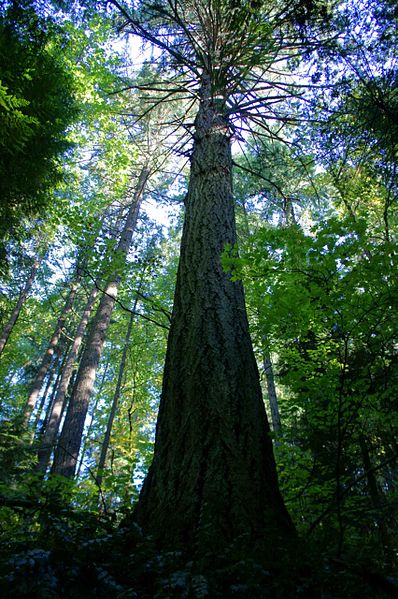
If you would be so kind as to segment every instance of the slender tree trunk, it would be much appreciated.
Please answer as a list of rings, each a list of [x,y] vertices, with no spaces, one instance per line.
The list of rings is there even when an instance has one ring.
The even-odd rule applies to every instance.
[[[135,512],[136,521],[163,547],[181,548],[196,555],[222,551],[235,540],[242,552],[255,552],[257,545],[271,544],[276,537],[293,534],[294,529],[279,492],[271,439],[260,387],[259,375],[249,335],[242,282],[232,282],[222,268],[220,258],[226,244],[234,245],[236,240],[232,180],[232,161],[228,123],[212,96],[206,80],[202,86],[200,109],[196,118],[190,177],[172,319],[168,342],[161,400],[157,425],[154,459],[143,486]]]
[[[67,317],[72,308],[76,293],[77,287],[76,282],[73,282],[64,307],[60,316],[58,319],[55,329],[43,358],[30,392],[25,409],[25,414],[26,420],[27,422],[34,408],[45,378],[51,364],[52,359],[62,333],[65,323]]]
[[[114,420],[117,411],[122,385],[124,374],[127,355],[134,319],[134,314],[131,313],[127,331],[121,360],[119,368],[118,377],[111,408],[108,420],[104,437],[101,448],[101,452],[98,464],[97,477],[96,477],[98,486],[100,487],[102,483],[104,469]],[[133,308],[133,312],[135,312],[137,304],[137,299],[136,297]]]
[[[111,346],[106,364],[102,375],[100,384],[96,392],[96,396],[94,404],[92,407],[91,414],[92,415],[90,423],[88,427],[87,433],[85,436],[82,448],[79,462],[76,473],[76,477],[79,477],[80,473],[84,460],[87,448],[88,442],[90,438],[92,429],[94,425],[94,417],[96,413],[98,404],[100,400],[103,388],[105,384],[108,371],[110,364],[111,357],[113,352],[113,347]]]
[[[36,434],[41,434],[44,430],[44,426],[40,426],[40,431],[38,430],[41,416],[44,407],[47,401],[48,395],[52,384],[52,388],[48,405],[46,412],[50,408],[56,392],[59,382],[61,375],[62,369],[65,362],[65,357],[62,361],[62,364],[58,363],[60,362],[59,356],[56,356],[54,363],[51,366],[48,376],[46,386],[42,395],[37,411],[35,418],[34,427]]]
[[[60,382],[47,425],[42,439],[41,446],[38,453],[38,460],[37,469],[45,474],[56,440],[61,420],[61,416],[73,370],[87,325],[93,308],[98,291],[94,286],[91,291],[76,331],[75,337],[64,366]]]
[[[281,423],[277,396],[275,384],[273,371],[273,367],[270,354],[268,350],[264,348],[263,353],[263,367],[266,379],[267,388],[267,392],[271,415],[272,427],[274,432],[280,432],[281,428]]]
[[[0,355],[1,355],[12,331],[14,326],[16,323],[20,314],[21,309],[28,295],[33,284],[40,264],[39,260],[35,259],[29,276],[24,287],[20,293],[17,303],[9,319],[5,325],[0,335]]]
[[[115,266],[115,272],[109,279],[101,299],[87,342],[81,361],[74,389],[69,404],[60,438],[55,453],[53,467],[53,472],[68,477],[73,477],[75,472],[85,420],[91,395],[93,390],[96,372],[101,357],[106,334],[115,302],[120,279],[120,266]],[[116,261],[119,262],[121,257],[125,257],[129,249],[136,224],[144,190],[149,173],[145,166],[141,171],[134,196],[127,217],[116,252]]]
[[[37,430],[37,436],[40,442],[45,431],[51,414],[51,413],[57,391],[62,374],[62,371],[60,370],[57,375],[57,377],[51,393],[51,396],[47,406],[46,413],[43,421],[41,425],[40,424],[40,430]],[[36,425],[37,429],[39,426],[40,422],[37,419]]]
[[[291,197],[288,198],[284,198],[283,203],[283,208],[284,222],[287,226],[295,224],[297,224],[296,215],[295,216],[294,205]]]

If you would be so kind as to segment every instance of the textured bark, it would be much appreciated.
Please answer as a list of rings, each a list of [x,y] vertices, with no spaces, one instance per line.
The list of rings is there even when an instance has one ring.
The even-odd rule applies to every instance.
[[[120,279],[120,258],[127,255],[135,228],[146,182],[149,174],[147,169],[143,168],[140,174],[136,189],[116,251],[116,261],[117,267],[114,274],[110,276],[100,301],[98,309],[93,322],[81,360],[74,388],[69,403],[61,435],[55,452],[52,470],[53,472],[70,478],[74,476],[84,427],[85,420],[94,386],[96,372],[101,357],[107,331],[115,302]]]
[[[20,314],[21,309],[29,293],[35,279],[37,271],[39,267],[40,262],[37,260],[35,260],[29,276],[24,287],[20,293],[17,303],[9,319],[5,325],[1,333],[0,338],[0,356],[17,321]]]
[[[45,474],[57,437],[64,405],[66,398],[69,385],[74,367],[82,341],[94,304],[98,292],[95,286],[91,291],[76,331],[75,337],[63,368],[61,378],[47,424],[42,438],[41,445],[38,454],[38,460],[37,469]]]
[[[34,408],[45,378],[50,367],[54,353],[62,333],[65,323],[67,317],[72,308],[76,293],[77,287],[76,282],[73,282],[67,300],[60,316],[58,319],[55,329],[41,363],[34,382],[31,389],[25,409],[25,414],[26,420],[28,420]]]
[[[279,492],[271,440],[260,388],[259,376],[248,330],[243,289],[240,282],[232,282],[221,266],[220,257],[226,244],[235,244],[235,223],[232,190],[232,162],[228,122],[221,114],[204,81],[200,107],[195,122],[195,133],[185,217],[171,326],[169,335],[153,462],[143,486],[135,513],[138,523],[164,547],[180,547],[195,553],[221,550],[240,536],[254,549],[256,541],[265,542],[268,536],[292,531],[293,527]]]
[[[113,424],[116,414],[120,398],[126,362],[128,348],[132,330],[134,319],[134,313],[136,309],[137,298],[134,303],[133,310],[131,314],[125,339],[123,351],[118,374],[118,378],[108,419],[105,433],[101,448],[101,452],[98,464],[97,475],[96,477],[98,486],[100,487],[102,483],[104,468],[105,468],[106,456],[108,451]]]

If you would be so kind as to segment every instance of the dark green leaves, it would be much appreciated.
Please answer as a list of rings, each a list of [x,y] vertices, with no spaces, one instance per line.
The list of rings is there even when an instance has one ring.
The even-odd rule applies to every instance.
[[[36,14],[33,3],[25,2],[22,10],[8,10],[0,16],[0,71],[1,75],[0,90],[0,194],[1,198],[0,217],[0,237],[15,233],[22,219],[40,212],[51,199],[45,193],[60,177],[58,159],[68,146],[64,132],[76,114],[73,93],[73,80],[61,61],[62,43],[54,28]]]

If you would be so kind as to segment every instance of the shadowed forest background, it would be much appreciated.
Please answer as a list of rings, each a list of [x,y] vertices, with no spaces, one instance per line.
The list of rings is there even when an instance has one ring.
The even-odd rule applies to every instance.
[[[398,254],[397,243],[398,151],[398,11],[395,0],[184,0],[100,1],[5,0],[0,7],[0,584],[3,597],[158,599],[313,597],[325,599],[398,596],[398,466]]]

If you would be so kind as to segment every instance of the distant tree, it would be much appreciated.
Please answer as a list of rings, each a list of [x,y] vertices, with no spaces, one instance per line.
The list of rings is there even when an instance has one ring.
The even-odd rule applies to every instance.
[[[28,420],[31,414],[34,409],[41,390],[52,361],[59,342],[64,332],[66,321],[73,307],[78,286],[79,274],[68,285],[67,299],[61,312],[57,320],[53,333],[42,358],[34,380],[29,393],[27,402],[24,409],[26,419]]]
[[[54,399],[50,407],[49,417],[45,425],[45,427],[40,439],[40,446],[38,454],[38,464],[37,469],[44,474],[49,463],[50,457],[56,443],[57,436],[61,422],[61,418],[64,411],[67,398],[67,392],[72,376],[84,335],[96,298],[98,291],[94,285],[91,290],[75,333],[74,339],[63,366],[59,384]]]
[[[40,263],[39,259],[34,258],[32,267],[24,286],[21,290],[16,304],[13,310],[3,328],[0,334],[0,356],[3,351],[21,312],[21,309],[33,285]]]
[[[94,386],[95,376],[102,353],[107,332],[121,279],[121,268],[126,258],[131,244],[150,171],[147,165],[143,165],[138,174],[136,184],[130,200],[128,210],[115,252],[110,275],[103,290],[100,302],[91,326],[82,357],[80,361],[79,369],[67,410],[65,420],[55,453],[52,469],[53,473],[73,478],[77,465],[77,460],[81,443],[85,420]]]

